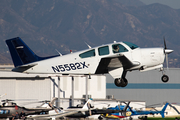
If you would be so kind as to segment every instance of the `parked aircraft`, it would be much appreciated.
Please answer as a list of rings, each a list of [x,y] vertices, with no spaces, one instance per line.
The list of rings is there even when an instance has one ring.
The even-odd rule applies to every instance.
[[[179,113],[180,106],[175,103],[176,104],[172,103],[170,104],[169,102],[169,105],[166,109],[166,113],[168,113],[164,116],[167,118],[174,118],[175,120],[176,117],[180,118],[180,111]],[[149,119],[153,118],[157,118],[157,119],[162,117],[158,114],[159,115],[149,115],[151,114],[144,116],[140,116],[137,118],[143,118],[141,119],[147,118],[151,118]],[[161,107],[156,107],[155,110],[160,110],[163,108]]]
[[[19,114],[23,112],[21,111],[23,111],[26,117],[26,115],[37,114],[46,114],[51,110],[53,109],[52,104],[54,104],[54,101],[58,98],[53,98],[51,102],[43,104],[41,107],[37,108],[27,108],[18,106],[16,103],[11,102],[9,102],[13,100],[3,100],[4,103],[0,106],[0,119],[5,118],[13,118],[15,115],[17,111]]]
[[[49,111],[49,114],[39,115],[31,115],[27,116],[27,118],[34,119],[50,119],[65,118],[63,117],[70,118],[84,118],[88,117],[92,115],[97,115],[101,114],[114,113],[124,111],[122,110],[105,109],[98,109],[93,107],[95,106],[91,106],[92,101],[91,97],[83,106],[84,107],[71,107],[64,110],[59,109],[55,109],[51,111]],[[124,110],[127,109],[126,105],[124,109]]]
[[[18,37],[6,40],[6,44],[8,45],[11,55],[15,67],[12,71],[28,73],[43,73],[68,75],[79,74],[87,75],[96,74],[103,74],[108,73],[115,79],[114,82],[116,86],[121,87],[125,87],[128,83],[126,76],[126,72],[134,70],[145,71],[155,69],[159,69],[163,71],[163,64],[165,57],[174,50],[167,49],[166,44],[164,39],[164,48],[140,48],[136,45],[128,42],[115,42],[110,44],[102,45],[97,47],[91,48],[81,51],[61,56],[62,54],[56,56],[42,57],[38,56]],[[163,82],[167,82],[170,78],[164,74],[161,78]]]
[[[148,111],[142,110],[138,110],[132,109],[129,105],[127,111],[125,112],[120,112],[116,113],[104,114],[106,115],[102,114],[101,116],[105,118],[112,118],[110,119],[117,118],[121,118],[130,117],[131,120],[132,118],[132,116],[143,115],[147,115],[152,114],[150,115],[160,114],[162,117],[163,119],[165,116],[165,111],[167,107],[169,104],[170,103],[166,103],[162,109],[161,111],[150,110]],[[125,107],[123,106],[118,106],[109,108],[107,109],[117,110],[121,110]]]

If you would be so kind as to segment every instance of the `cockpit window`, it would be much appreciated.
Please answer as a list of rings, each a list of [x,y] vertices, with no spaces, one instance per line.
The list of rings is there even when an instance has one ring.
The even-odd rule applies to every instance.
[[[128,42],[122,42],[129,46],[132,50],[138,48],[138,46],[132,43]]]
[[[94,49],[83,53],[79,55],[81,58],[86,58],[95,56],[95,50]]]
[[[100,56],[103,55],[108,55],[109,53],[109,47],[107,46],[102,47],[98,48],[98,51]]]
[[[127,52],[128,51],[123,45],[119,44],[116,44],[112,45],[113,54],[114,53]]]

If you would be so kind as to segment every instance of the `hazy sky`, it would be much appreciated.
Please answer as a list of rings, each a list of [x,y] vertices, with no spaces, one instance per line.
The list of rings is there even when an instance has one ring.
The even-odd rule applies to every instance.
[[[159,3],[167,5],[175,9],[180,9],[180,0],[139,0],[141,1],[148,5],[149,4],[155,3]]]

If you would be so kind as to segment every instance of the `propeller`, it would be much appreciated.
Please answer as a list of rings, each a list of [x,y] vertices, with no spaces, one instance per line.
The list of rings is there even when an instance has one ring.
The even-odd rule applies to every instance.
[[[170,49],[167,49],[165,38],[166,37],[163,37],[164,41],[164,53],[166,57],[166,65],[168,70],[168,54],[172,53],[174,51]]]

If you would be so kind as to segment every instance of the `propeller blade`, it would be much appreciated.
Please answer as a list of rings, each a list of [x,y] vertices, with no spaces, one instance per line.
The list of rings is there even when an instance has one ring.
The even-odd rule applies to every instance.
[[[164,38],[164,49],[167,49],[165,38],[166,37],[162,37]]]
[[[167,71],[169,69],[168,66],[168,54],[166,54],[166,61]]]

